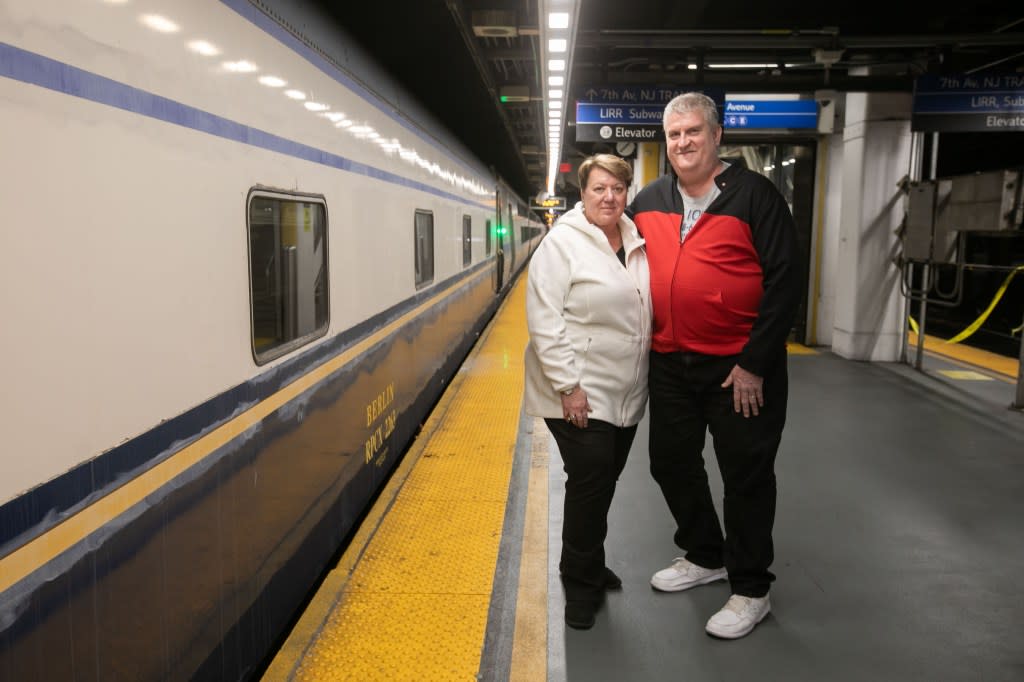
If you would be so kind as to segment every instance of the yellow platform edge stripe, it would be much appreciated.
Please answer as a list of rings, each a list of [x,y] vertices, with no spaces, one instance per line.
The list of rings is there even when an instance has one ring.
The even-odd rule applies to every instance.
[[[434,296],[366,338],[360,341],[322,365],[309,372],[179,451],[175,454],[72,515],[37,537],[0,559],[0,592],[5,591],[129,509],[277,410],[341,368],[449,295],[468,282],[459,282]]]
[[[1018,376],[1020,363],[1016,360],[980,349],[960,344],[950,344],[941,339],[925,334],[924,339],[924,348],[926,352],[972,369],[987,371],[995,378],[1015,384]],[[913,357],[916,353],[918,334],[908,330],[908,357]]]
[[[509,682],[534,682],[547,679],[548,567],[549,432],[542,418],[535,418],[533,422],[530,469],[528,480],[528,490],[516,604],[516,612],[509,678]]]
[[[498,532],[503,522],[519,420],[521,387],[509,396],[507,384],[485,402],[497,404],[503,417],[496,419],[491,412],[478,419],[481,400],[479,385],[490,380],[493,368],[522,383],[522,354],[526,340],[523,314],[525,287],[520,279],[427,420],[421,432],[349,544],[266,671],[263,680],[417,678],[449,667],[448,674],[471,679],[479,669],[501,533],[460,526],[458,521],[471,513],[454,513],[444,518],[429,518],[433,508],[476,511],[493,506]],[[442,543],[455,537],[475,544],[461,562],[486,561],[473,575],[487,574],[486,585],[478,579],[468,587],[458,584],[423,588],[422,574],[398,585],[387,582],[396,558],[421,573],[438,570],[433,556],[445,553]],[[498,501],[444,498],[466,498],[466,480],[448,481],[445,466],[459,473],[461,456],[470,467],[493,451],[508,464],[507,470],[485,484],[495,488],[494,492],[478,491],[475,478],[471,490]],[[460,613],[460,623],[446,622],[443,609],[414,610],[437,599],[471,605],[475,613]],[[546,628],[546,510],[540,532],[544,539],[542,614]],[[467,432],[487,442],[468,445],[451,439]],[[422,636],[416,633],[431,633],[431,643],[395,641]],[[497,434],[480,421],[505,423],[504,432]],[[512,305],[519,314],[511,323],[504,321],[504,310]],[[393,669],[409,657],[416,670]],[[485,537],[466,540],[461,536],[474,531]],[[436,575],[436,583],[454,579],[450,576]],[[546,632],[540,639],[546,652]]]

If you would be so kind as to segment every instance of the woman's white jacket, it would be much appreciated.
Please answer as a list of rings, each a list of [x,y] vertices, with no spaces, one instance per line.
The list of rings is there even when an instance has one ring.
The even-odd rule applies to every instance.
[[[643,416],[647,401],[648,357],[651,334],[651,310],[648,266],[643,242],[632,220],[624,215],[618,221],[627,258],[624,269],[602,230],[585,219],[580,202],[561,217],[543,240],[532,257],[528,273],[526,308],[530,339],[525,356],[524,408],[529,415],[563,419],[560,391],[579,385],[585,390],[592,410],[588,416],[622,427],[637,424]]]

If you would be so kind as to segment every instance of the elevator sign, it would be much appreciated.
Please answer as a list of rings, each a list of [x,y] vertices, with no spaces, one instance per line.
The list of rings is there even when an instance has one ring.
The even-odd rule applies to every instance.
[[[1024,131],[1024,74],[994,74],[990,75],[934,75],[918,77],[915,82],[912,118],[912,130],[932,132],[995,132]]]

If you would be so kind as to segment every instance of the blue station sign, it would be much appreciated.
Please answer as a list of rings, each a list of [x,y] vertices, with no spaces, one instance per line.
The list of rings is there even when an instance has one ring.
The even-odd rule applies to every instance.
[[[576,102],[576,139],[582,141],[659,141],[663,140],[662,121],[665,103],[688,89],[625,87],[584,88],[583,98]],[[741,130],[792,129],[816,129],[818,124],[818,106],[816,100],[726,100],[723,89],[709,89],[704,92],[715,100],[722,117],[723,128]]]
[[[726,100],[723,115],[723,127],[729,129],[761,130],[766,129],[817,129],[818,121],[818,106],[816,100]]]
[[[659,141],[663,139],[662,120],[665,105],[675,96],[694,89],[662,86],[602,86],[584,88],[576,105],[576,139],[580,141],[603,141],[608,142],[635,141]],[[703,92],[713,99],[721,110],[725,101],[724,90],[717,88],[704,88]]]
[[[917,78],[915,84],[911,125],[913,131],[938,132],[993,132],[1024,131],[1024,74],[993,74],[989,75],[930,75]]]

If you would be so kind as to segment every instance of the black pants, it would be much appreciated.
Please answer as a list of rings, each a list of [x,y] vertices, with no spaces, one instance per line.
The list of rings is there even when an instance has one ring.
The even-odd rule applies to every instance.
[[[544,419],[557,442],[566,474],[561,555],[559,567],[568,600],[585,599],[600,599],[604,591],[605,550],[604,543],[607,533],[607,516],[619,476],[624,468],[637,426],[621,428],[600,420],[589,419],[587,428],[581,429],[558,419]]]
[[[707,568],[726,566],[733,594],[755,597],[765,596],[775,576],[768,570],[774,559],[772,537],[776,500],[774,463],[785,421],[788,386],[785,350],[763,380],[764,405],[757,416],[746,417],[734,411],[732,386],[724,390],[721,385],[736,364],[738,356],[710,356],[692,353],[650,353],[650,452],[652,476],[660,486],[677,525],[674,542],[686,552],[687,560]],[[710,431],[723,482],[725,538],[713,504],[702,454],[706,432]]]

